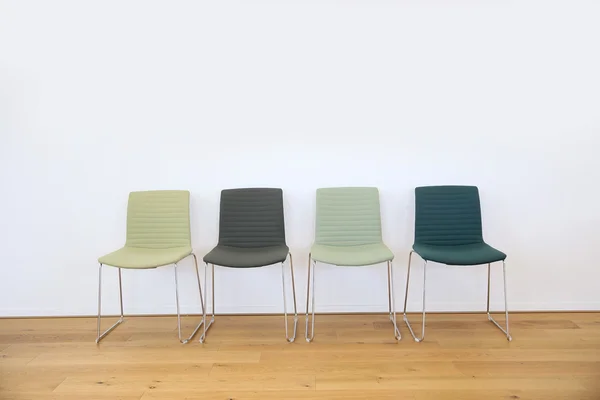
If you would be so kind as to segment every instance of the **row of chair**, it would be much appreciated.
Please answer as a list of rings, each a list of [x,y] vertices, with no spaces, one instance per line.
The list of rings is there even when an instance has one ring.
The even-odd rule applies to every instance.
[[[190,195],[189,191],[154,191],[132,192],[128,200],[126,244],[123,248],[99,258],[99,274],[97,343],[124,320],[121,277],[121,269],[144,269],[174,264],[178,335],[181,343],[187,343],[203,327],[199,342],[204,343],[208,330],[215,320],[214,305],[214,267],[253,268],[281,263],[284,304],[285,333],[288,343],[295,341],[298,318],[292,256],[286,243],[282,189],[272,188],[225,189],[221,192],[218,245],[202,258],[206,265],[203,292],[196,255],[192,252],[189,213]],[[427,262],[436,262],[448,265],[488,265],[487,316],[510,340],[506,294],[506,255],[483,241],[479,192],[476,186],[431,186],[415,188],[415,232],[413,249],[409,254],[403,318],[415,341],[423,341],[425,332],[425,297]],[[316,197],[316,220],[315,239],[309,255],[305,335],[307,342],[313,341],[315,330],[315,269],[317,262],[340,266],[365,266],[387,262],[389,314],[396,340],[401,340],[401,335],[396,320],[393,278],[393,253],[383,241],[378,188],[369,187],[317,188]],[[178,262],[191,255],[194,260],[203,318],[187,338],[182,337],[177,268]],[[120,316],[116,323],[101,334],[102,270],[103,265],[118,267]],[[406,309],[413,252],[423,259],[422,325],[421,334],[418,338],[407,318]],[[501,261],[503,269],[506,329],[499,325],[490,315],[490,264]],[[285,272],[284,265],[289,257],[293,302],[293,332],[289,335]],[[211,267],[212,297],[210,320],[208,313],[207,287],[209,263]]]

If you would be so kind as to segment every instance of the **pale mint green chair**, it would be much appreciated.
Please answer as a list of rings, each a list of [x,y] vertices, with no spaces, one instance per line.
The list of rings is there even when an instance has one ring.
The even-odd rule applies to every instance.
[[[316,218],[315,241],[309,254],[305,336],[308,343],[314,339],[315,311],[315,268],[317,262],[340,266],[365,266],[387,262],[388,274],[388,289],[389,317],[392,322],[396,339],[400,340],[401,336],[396,323],[396,315],[394,303],[393,276],[393,267],[392,263],[394,256],[390,249],[384,244],[382,237],[379,196],[378,188],[368,187],[347,187],[343,188],[322,188],[317,190],[316,201]],[[312,328],[309,336],[309,302],[312,308]],[[311,265],[312,267],[312,282],[311,279]]]
[[[204,310],[197,259],[191,248],[190,217],[190,191],[146,191],[130,193],[127,212],[127,225],[126,242],[123,248],[99,258],[99,281],[98,296],[97,343],[115,328],[124,321],[121,275],[121,269],[149,269],[174,264],[174,269],[178,335],[181,343],[188,343],[204,323],[204,317],[187,339],[182,338],[177,269],[178,262],[191,255],[194,259],[199,293],[203,316]],[[102,270],[103,265],[118,267],[120,312],[120,317],[117,322],[101,334]]]

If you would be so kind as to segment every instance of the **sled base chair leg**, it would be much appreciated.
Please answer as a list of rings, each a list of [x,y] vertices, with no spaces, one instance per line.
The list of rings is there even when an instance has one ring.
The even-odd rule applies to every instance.
[[[315,332],[315,274],[316,261],[312,259],[311,253],[309,255],[308,268],[307,297],[305,321],[305,340],[309,343],[313,341]],[[395,305],[393,265],[393,261],[387,261],[388,282],[388,295],[389,319],[392,323],[393,327],[394,336],[397,341],[401,341],[401,334],[397,325],[397,320],[396,316]],[[309,324],[310,326],[310,334],[309,331]]]
[[[203,303],[205,307],[204,306],[203,314],[204,328],[199,340],[200,343],[204,343],[206,339],[206,335],[209,329],[215,321],[215,311],[214,278],[214,274],[215,268],[214,264],[211,264],[211,288],[212,286],[211,294],[212,296],[210,322],[209,320],[207,325],[207,316],[208,302],[207,296],[208,268],[208,263],[205,263],[205,268],[204,291],[204,299]]]
[[[426,294],[426,282],[427,260],[424,260],[423,271],[422,312],[422,317],[421,336],[419,337],[416,335],[408,319],[406,312],[410,278],[412,256],[414,252],[413,250],[409,255],[405,296],[403,315],[403,319],[407,326],[411,335],[416,342],[420,342],[424,340],[425,336],[425,332],[426,310],[425,306]],[[507,302],[506,279],[506,262],[502,260],[503,276],[504,300],[506,329],[501,326],[492,316],[490,310],[490,298],[491,276],[491,263],[488,263],[487,298],[487,305],[486,312],[488,320],[491,322],[504,333],[508,341],[512,341],[512,337],[509,332],[509,324]]]
[[[108,329],[101,333],[101,315],[102,293],[102,274],[103,264],[99,263],[99,275],[98,298],[98,305],[97,328],[97,337],[95,341],[97,344],[111,332],[119,325],[124,321],[123,303],[122,288],[122,277],[121,268],[118,268],[119,294],[120,312],[120,316],[118,320],[110,327]]]
[[[291,336],[288,333],[288,321],[286,285],[285,276],[285,261],[281,263],[282,271],[282,278],[283,300],[285,328],[285,333],[286,339],[289,343],[293,343],[295,341],[297,330],[298,317],[296,297],[295,284],[293,264],[293,258],[291,253],[288,253],[289,257],[289,261],[291,277],[291,281],[293,301],[293,310],[294,314],[293,319],[293,332]]]
[[[491,322],[504,333],[508,341],[512,341],[512,337],[509,332],[509,320],[508,313],[507,296],[506,273],[506,264],[504,260],[502,261],[503,277],[504,305],[505,311],[505,317],[506,329],[503,328],[492,316],[490,312],[490,299],[491,263],[488,263],[488,276],[487,299],[487,316],[489,321]]]
[[[104,265],[100,263],[99,268],[98,304],[97,329],[97,334],[96,343],[99,343],[103,339],[119,325],[125,321],[123,307],[122,280],[122,268],[118,267],[119,294],[120,316],[118,320],[110,327],[101,333],[101,321],[102,317],[101,313],[102,297],[102,272]],[[177,263],[174,263],[175,287],[176,301],[177,321],[178,335],[179,341],[183,344],[188,343],[200,329],[204,322],[204,317],[195,328],[190,336],[186,338],[182,337],[181,322],[181,317],[179,299],[179,291],[178,282]],[[191,253],[194,259],[199,293],[203,315],[205,309],[203,300],[196,254]]]

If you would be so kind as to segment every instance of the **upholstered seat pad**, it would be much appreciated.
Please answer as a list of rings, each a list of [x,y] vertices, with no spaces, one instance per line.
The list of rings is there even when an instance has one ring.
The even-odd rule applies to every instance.
[[[274,264],[284,262],[287,257],[289,250],[287,245],[280,245],[261,247],[238,247],[218,245],[214,248],[204,257],[204,262],[226,267],[241,268],[249,268],[260,267]]]
[[[148,248],[127,246],[101,257],[98,261],[102,264],[123,268],[141,269],[148,268],[153,268],[176,263],[192,253],[191,247],[157,248]]]
[[[337,246],[318,244],[314,244],[311,249],[311,255],[314,260],[330,264],[344,266],[363,266],[375,264],[392,260],[394,256],[390,249],[383,243],[375,243],[373,244],[368,244],[345,246]]]
[[[438,245],[414,244],[413,247],[414,251],[427,261],[432,261],[450,265],[462,265],[464,266],[486,264],[504,260],[507,255],[483,242],[481,243],[448,246]]]

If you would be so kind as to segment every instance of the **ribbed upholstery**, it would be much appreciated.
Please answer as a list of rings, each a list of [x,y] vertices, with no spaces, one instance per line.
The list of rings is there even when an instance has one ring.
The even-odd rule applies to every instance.
[[[381,243],[382,241],[379,196],[378,188],[362,187],[345,187],[343,188],[323,188],[317,189],[316,211],[316,223],[315,244],[346,246]]]
[[[463,245],[483,242],[480,203],[477,186],[432,186],[430,187],[419,187],[415,189],[415,242],[432,245]]]
[[[282,190],[277,188],[246,188],[242,189],[228,189],[221,192],[219,239],[218,245],[203,258],[205,262],[222,266],[240,268],[260,267],[285,261],[289,251],[285,241],[285,228]]]
[[[173,191],[154,191],[132,192],[129,197],[127,217],[127,235],[126,246],[133,247],[158,248],[167,248],[191,246],[191,241],[189,211],[189,203],[190,195],[189,191]]]
[[[127,214],[127,229],[126,242],[125,247],[99,258],[99,263],[122,268],[152,268],[175,263],[192,253],[189,214],[189,205],[190,193],[186,191],[145,191],[130,193]]]
[[[506,259],[505,254],[486,244],[483,239],[480,201],[478,188],[474,186],[431,186],[415,188],[415,240],[413,248],[422,258],[450,265],[475,265],[489,263]]]
[[[285,236],[283,202],[283,193],[281,189],[263,188],[248,188],[246,189],[233,189],[223,190],[221,194],[219,240],[220,245],[236,247],[266,247],[276,245],[285,244]]]
[[[314,260],[336,265],[353,266],[369,265],[392,260],[394,256],[390,249],[382,241],[379,193],[377,188],[363,187],[345,187],[343,188],[322,188],[317,190],[316,224],[315,243],[311,249],[311,255]]]

